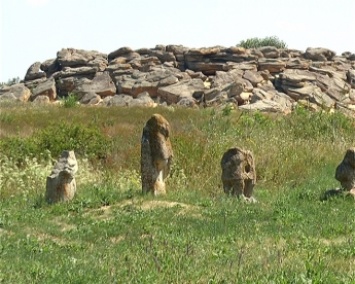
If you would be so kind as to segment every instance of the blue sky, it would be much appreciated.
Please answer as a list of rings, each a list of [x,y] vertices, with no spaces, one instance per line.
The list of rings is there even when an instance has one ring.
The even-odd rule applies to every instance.
[[[0,83],[16,76],[23,78],[28,68],[32,63],[56,57],[57,50],[68,47],[98,51],[108,53],[124,46],[128,46],[134,49],[145,47],[152,48],[158,44],[180,44],[190,47],[206,47],[218,45],[230,47],[248,38],[255,37],[277,36],[288,44],[289,48],[304,50],[308,47],[324,47],[334,50],[338,55],[347,50],[355,53],[355,0],[241,0],[182,0],[176,1],[162,0],[0,0]]]

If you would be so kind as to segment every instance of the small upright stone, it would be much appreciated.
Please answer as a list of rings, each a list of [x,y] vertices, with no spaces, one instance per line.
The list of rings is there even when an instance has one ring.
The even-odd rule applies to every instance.
[[[141,171],[142,189],[143,193],[152,192],[155,196],[159,195],[166,194],[165,180],[169,174],[171,165],[172,164],[173,154],[170,138],[170,124],[161,114],[154,114],[147,122],[143,129],[141,144]]]
[[[251,151],[242,149],[235,147],[236,148],[231,148],[225,152],[221,160],[222,176],[221,175],[224,191],[226,193],[234,196],[241,197],[247,201],[252,202],[256,201],[252,195],[254,186],[256,182],[256,174],[253,154]]]
[[[336,169],[335,178],[341,183],[342,189],[351,192],[349,193],[355,196],[355,147],[352,147],[347,150],[342,162],[340,163]]]
[[[65,150],[62,153],[58,161],[54,167],[50,175],[47,177],[45,198],[48,203],[54,203],[62,201],[68,201],[72,200],[74,196],[76,191],[76,187],[75,174],[78,169],[78,167],[74,151],[69,151]]]

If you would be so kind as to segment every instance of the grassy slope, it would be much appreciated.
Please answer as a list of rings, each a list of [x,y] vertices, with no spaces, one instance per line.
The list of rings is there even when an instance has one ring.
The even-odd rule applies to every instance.
[[[3,141],[10,137],[35,137],[37,132],[59,122],[98,127],[105,136],[112,137],[112,143],[104,163],[93,161],[94,169],[79,154],[78,192],[75,199],[67,204],[46,205],[43,201],[45,178],[52,166],[35,160],[18,169],[15,161],[2,160],[0,182],[0,282],[9,283],[312,283],[355,283],[355,215],[354,200],[343,196],[323,202],[318,197],[327,189],[339,186],[334,177],[335,168],[343,157],[346,148],[355,144],[354,121],[338,115],[312,114],[301,109],[287,117],[244,114],[227,110],[223,111],[179,109],[72,108],[48,107],[34,108],[27,106],[2,107],[0,113],[0,136]],[[174,169],[168,183],[168,196],[156,198],[141,195],[139,175],[140,134],[144,123],[154,111],[163,114],[170,122],[173,130],[172,141],[175,157]],[[255,191],[258,204],[246,204],[223,195],[221,187],[219,162],[223,152],[231,146],[241,146],[252,150],[256,158],[258,181]]]

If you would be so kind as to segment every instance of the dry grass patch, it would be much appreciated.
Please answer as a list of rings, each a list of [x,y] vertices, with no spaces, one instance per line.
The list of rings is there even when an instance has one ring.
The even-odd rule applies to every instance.
[[[71,224],[69,224],[61,220],[63,218],[56,217],[58,218],[53,219],[52,223],[53,222],[57,227],[59,227],[61,232],[65,232],[70,231],[76,229],[76,226]]]
[[[177,215],[189,215],[193,217],[197,217],[201,218],[200,207],[198,206],[188,204],[179,202],[175,202],[160,200],[125,200],[117,204],[101,206],[100,208],[92,209],[88,209],[83,215],[83,217],[88,217],[90,216],[100,220],[108,220],[113,218],[113,213],[114,209],[119,208],[117,209],[122,209],[128,206],[129,207],[141,210],[148,211],[154,210],[160,208],[179,208]]]

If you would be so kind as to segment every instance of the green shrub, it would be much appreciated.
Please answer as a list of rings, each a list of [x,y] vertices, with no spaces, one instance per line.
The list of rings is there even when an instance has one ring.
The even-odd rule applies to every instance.
[[[78,99],[76,94],[74,93],[69,93],[67,97],[65,97],[62,99],[63,105],[63,107],[67,108],[71,108],[76,107],[80,104],[78,104]]]
[[[271,37],[257,38],[257,37],[246,39],[248,40],[243,40],[237,45],[248,49],[251,48],[257,48],[265,46],[273,46],[278,48],[283,49],[287,48],[287,44],[283,41],[278,38],[279,37],[273,36],[269,36]]]
[[[31,157],[42,158],[42,153],[47,150],[54,157],[59,156],[63,150],[74,150],[76,155],[92,157],[101,160],[106,158],[108,152],[111,147],[111,139],[101,133],[99,129],[95,127],[76,124],[58,123],[47,127],[33,134],[32,136],[24,138],[14,137],[7,137],[0,140],[0,153],[15,160],[20,164],[24,163],[24,157]]]
[[[26,157],[34,157],[34,154],[38,152],[38,147],[35,143],[33,139],[29,138],[11,137],[5,137],[0,140],[0,153],[2,157],[5,156],[12,159],[18,163],[16,164],[21,164],[25,163]],[[3,159],[0,159],[0,163],[4,163]]]
[[[48,127],[37,133],[33,138],[37,142],[38,148],[42,151],[45,149],[49,150],[54,157],[59,155],[64,150],[74,150],[77,155],[88,156],[93,156],[100,159],[104,159],[106,156],[111,143],[110,139],[101,133],[99,129],[93,127],[76,124],[60,123]]]

